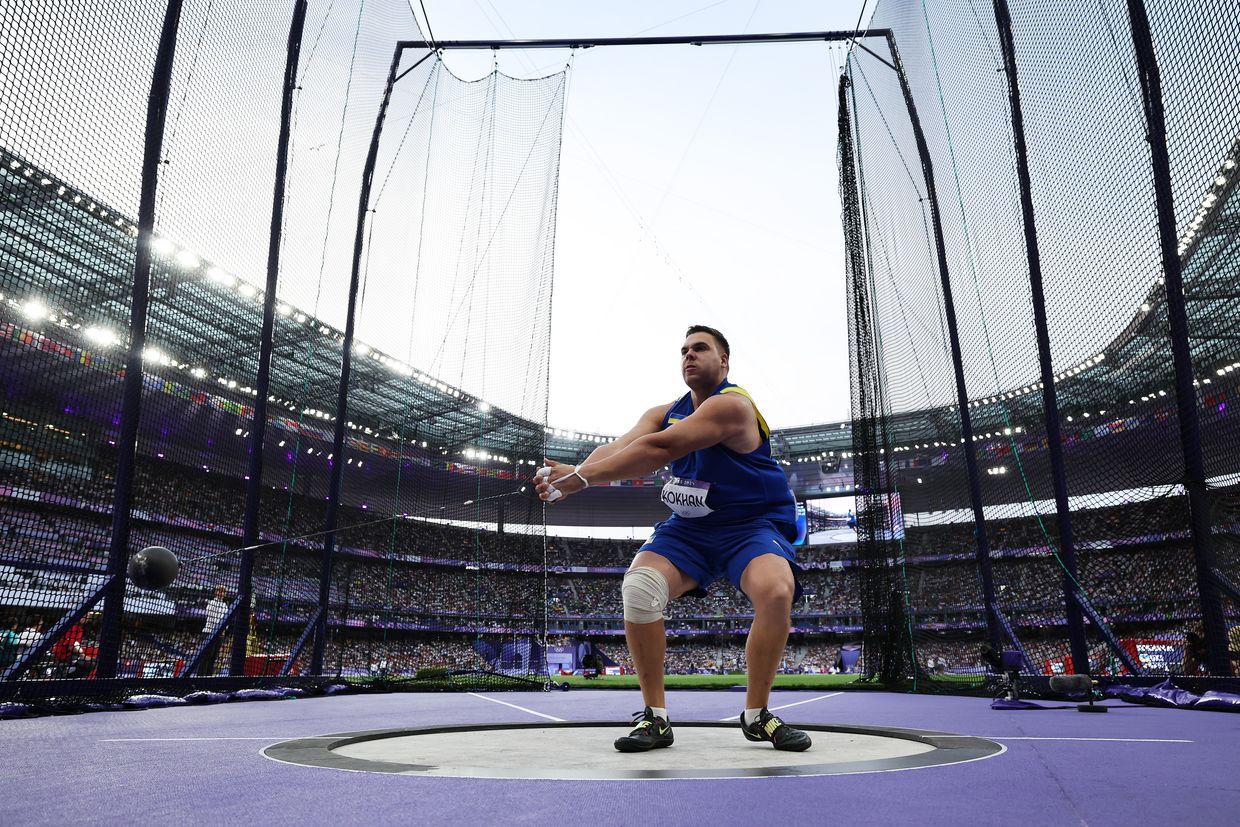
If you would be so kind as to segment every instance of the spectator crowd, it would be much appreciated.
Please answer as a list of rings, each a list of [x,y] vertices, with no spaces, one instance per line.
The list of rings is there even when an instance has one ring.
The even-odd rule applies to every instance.
[[[536,628],[546,611],[552,629],[583,636],[621,628],[620,575],[635,551],[637,542],[503,533],[383,515],[367,507],[341,506],[329,599],[333,633],[327,661],[349,671],[403,673],[430,664],[478,666],[482,658],[470,644],[467,629]],[[138,464],[130,547],[166,546],[185,563],[177,580],[159,595],[129,593],[122,659],[185,660],[201,645],[211,600],[231,601],[237,590],[244,499],[243,481],[145,457]],[[55,496],[37,503],[4,493],[0,506],[0,670],[37,644],[62,612],[100,584],[109,555],[112,482],[108,473],[56,475],[27,468],[3,468],[0,493],[22,489]],[[1078,582],[1104,618],[1137,634],[1183,634],[1195,621],[1196,572],[1182,496],[1075,513]],[[286,654],[319,599],[323,507],[319,494],[264,491],[259,517],[266,543],[255,551],[253,612],[265,651]],[[981,622],[982,588],[972,557],[975,539],[971,524],[908,527],[899,582],[918,629],[978,629]],[[1065,569],[1052,550],[1058,535],[1053,518],[989,521],[996,601],[1016,625],[1033,630],[1062,623]],[[668,671],[709,672],[744,670],[743,637],[707,633],[743,631],[753,613],[745,596],[723,581],[708,585],[707,596],[674,601],[669,607]],[[862,582],[856,546],[837,545],[802,548],[804,597],[794,606],[793,626],[806,626],[811,618],[833,618],[837,625],[860,627]],[[31,674],[84,676],[93,668],[92,621],[83,621],[62,635]],[[931,671],[976,670],[975,641],[929,638],[918,647],[918,660]],[[835,636],[790,647],[785,671],[837,669],[840,641]],[[1222,526],[1215,546],[1223,571],[1240,580],[1240,546],[1234,526]],[[604,638],[619,662],[629,660],[615,635]],[[1230,606],[1234,623],[1240,623],[1240,606]]]

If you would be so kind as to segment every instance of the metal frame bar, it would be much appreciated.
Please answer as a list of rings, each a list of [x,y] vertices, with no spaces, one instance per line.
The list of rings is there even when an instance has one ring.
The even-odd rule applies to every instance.
[[[1071,599],[1089,619],[1118,660],[1123,663],[1132,675],[1139,676],[1143,673],[1139,663],[1122,645],[1111,629],[1083,591],[1076,589]],[[1089,668],[1086,660],[1084,671],[1074,657],[1074,669],[1079,672],[1084,672]]]
[[[240,561],[237,600],[229,611],[229,620],[240,605],[245,605],[247,618],[252,600],[252,580],[255,552],[254,547],[258,541],[258,524],[274,331],[275,308],[279,270],[293,100],[303,32],[308,6],[307,0],[296,0],[288,37],[284,78],[269,240],[267,278],[265,288],[259,358],[255,389],[256,393],[250,443],[241,557]],[[230,675],[243,673],[249,622],[235,624],[229,659]],[[195,656],[195,665],[209,642]]]
[[[236,615],[242,603],[242,596],[239,594],[229,607],[221,620],[204,641],[202,641],[184,667],[183,675],[192,675],[196,672],[205,653],[224,632]],[[235,669],[230,665],[230,674],[241,674],[244,666],[244,648],[245,634],[234,632],[233,644],[239,637],[242,641],[242,658],[241,667]]]
[[[311,636],[315,635],[316,645],[319,638],[319,626],[326,626],[327,613],[325,601],[318,605],[299,637],[291,649],[288,657],[278,673],[280,677],[286,677]],[[316,675],[321,674],[322,668],[320,663],[316,670],[312,662],[311,674]],[[321,662],[322,654],[320,652],[319,657]]]
[[[108,591],[115,578],[109,578],[74,607],[64,614],[39,642],[24,653],[0,676],[0,684],[17,681],[54,646],[56,642],[94,606]],[[124,578],[120,578],[123,588]]]
[[[1214,573],[1217,568],[1212,539],[1209,497],[1204,466],[1196,392],[1193,383],[1192,357],[1188,342],[1188,327],[1174,206],[1174,195],[1167,138],[1160,72],[1152,33],[1143,0],[1127,0],[1130,26],[1144,106],[1157,213],[1158,238],[1163,263],[1170,342],[1174,369],[1178,418],[1185,465],[1185,487],[1188,494],[1197,580],[1207,652],[1207,663],[1212,675],[1232,676],[1227,637],[1227,626]]]
[[[516,39],[437,41],[416,40],[398,41],[397,50],[409,49],[450,50],[555,49],[559,48],[578,49],[615,46],[670,45],[704,45],[836,41],[856,41],[868,37],[891,37],[891,29],[870,29],[861,31],[844,30],[723,35],[659,36],[641,37],[532,39]]]
[[[1236,603],[1240,604],[1240,587],[1235,583],[1220,570],[1216,568],[1213,572],[1214,577],[1220,588],[1224,592]]]
[[[1082,609],[1077,600],[1077,570],[1074,541],[1071,523],[1065,465],[1059,423],[1059,415],[1044,294],[1039,245],[1037,235],[1014,42],[1008,0],[994,0],[993,4],[1007,81],[1017,176],[1043,394],[1043,404],[1060,540],[1059,557],[1065,569],[1062,582],[1070,648],[1074,671],[1088,675],[1090,669]]]
[[[111,537],[107,569],[111,577],[104,600],[96,675],[102,679],[114,678],[119,657],[132,498],[132,487],[136,466],[136,445],[142,399],[143,365],[151,271],[151,246],[156,206],[156,197],[182,0],[169,0],[165,12],[147,106],[136,253],[134,262],[129,344],[123,390],[120,431],[116,441],[117,456]]]
[[[1029,656],[1010,621],[998,606],[994,606],[994,612],[997,623],[1007,637],[1013,648],[1018,651],[1027,674],[1040,674],[1040,670]]]

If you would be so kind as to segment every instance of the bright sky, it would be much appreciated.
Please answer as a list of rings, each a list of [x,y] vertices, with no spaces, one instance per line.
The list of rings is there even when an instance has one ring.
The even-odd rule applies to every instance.
[[[849,396],[842,239],[837,192],[835,94],[844,45],[795,43],[774,45],[622,47],[584,51],[574,57],[567,101],[559,190],[549,421],[553,426],[613,434],[627,430],[644,408],[684,393],[677,368],[683,329],[695,322],[719,327],[732,342],[732,379],[751,391],[774,427],[836,421],[848,418]],[[862,4],[747,0],[589,4],[568,0],[423,0],[434,37],[440,40],[737,33],[853,29]],[[542,76],[565,66],[568,51],[499,51],[500,71],[517,76]],[[444,56],[453,73],[472,80],[491,71],[493,53],[458,51]]]

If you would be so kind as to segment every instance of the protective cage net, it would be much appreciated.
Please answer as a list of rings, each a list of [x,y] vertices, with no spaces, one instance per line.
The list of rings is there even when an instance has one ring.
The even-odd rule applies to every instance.
[[[358,528],[338,532],[340,545],[366,550],[332,581],[337,592],[351,587],[332,668],[363,670],[380,678],[414,674],[436,663],[452,665],[455,684],[504,683],[514,677],[545,678],[546,600],[543,507],[530,482],[544,452],[555,204],[566,73],[526,81],[494,72],[472,83],[457,78],[436,58],[411,68],[395,88],[376,168],[358,317],[359,329],[396,333],[385,349],[358,344],[348,390],[348,424],[356,445],[373,449],[344,472],[352,480],[344,500]],[[434,631],[430,639],[409,636],[408,630]],[[376,516],[397,518],[373,525]]]
[[[866,674],[923,692],[981,688],[989,669],[980,647],[1014,651],[1025,674],[1198,675],[1207,672],[1199,566],[1213,561],[1215,585],[1235,650],[1240,608],[1224,582],[1236,580],[1236,473],[1240,460],[1234,424],[1234,286],[1238,237],[1233,195],[1240,134],[1240,45],[1227,3],[1146,3],[1162,84],[1178,243],[1212,531],[1192,531],[1146,112],[1128,4],[1009,3],[1061,435],[1073,553],[1065,553],[1054,492],[1008,83],[996,10],[988,3],[931,0],[880,3],[870,26],[891,29],[927,148],[923,161],[890,44],[879,37],[852,51],[840,89],[840,169],[847,256],[854,450]],[[953,312],[973,439],[964,443],[949,328]],[[942,287],[929,180],[937,197],[952,305]],[[1088,665],[1073,661],[1069,619],[1079,606]],[[964,452],[974,455],[983,520],[976,521]],[[989,570],[994,610],[986,612],[985,571]]]
[[[145,691],[184,695],[189,689],[316,685],[375,677],[435,688],[524,686],[544,675],[545,605],[542,506],[522,488],[543,452],[555,205],[565,75],[523,82],[495,74],[471,84],[453,77],[426,51],[406,50],[388,107],[366,215],[343,448],[337,458],[334,443],[360,189],[397,39],[422,38],[406,2],[189,2],[50,3],[0,16],[0,347],[5,396],[0,424],[0,621],[0,700],[58,707],[116,703]],[[158,171],[137,437],[125,520],[112,520],[125,451],[122,424],[148,104],[166,10],[180,5]],[[290,51],[296,51],[276,290],[266,291],[284,80]],[[142,591],[124,578],[129,555],[150,545],[172,549],[182,564],[168,587]],[[274,314],[261,475],[250,491],[264,309]],[[332,468],[340,471],[339,496],[332,507]],[[242,601],[248,565],[251,597]],[[300,37],[289,40],[301,10]]]

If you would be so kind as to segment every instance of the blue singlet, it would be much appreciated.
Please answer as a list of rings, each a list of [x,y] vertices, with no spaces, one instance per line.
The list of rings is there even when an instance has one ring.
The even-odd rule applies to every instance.
[[[705,595],[704,587],[724,575],[739,589],[744,568],[758,555],[774,553],[788,560],[796,576],[800,574],[791,543],[797,535],[795,501],[784,473],[770,454],[770,427],[754,405],[763,442],[750,453],[739,453],[719,444],[690,453],[671,464],[672,478],[665,483],[660,498],[675,513],[656,527],[654,533],[641,549],[660,553],[699,584],[690,594]],[[663,428],[672,427],[695,412],[691,393],[684,394],[664,415]],[[744,389],[725,380],[711,394],[739,393],[754,401]]]

